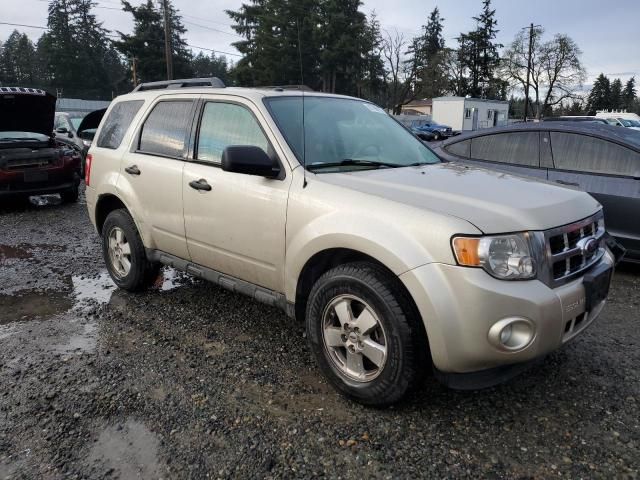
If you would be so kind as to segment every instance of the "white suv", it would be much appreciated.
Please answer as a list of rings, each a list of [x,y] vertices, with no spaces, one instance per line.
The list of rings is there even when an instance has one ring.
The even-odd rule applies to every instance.
[[[438,378],[454,388],[477,388],[504,380],[576,336],[598,316],[605,302],[615,260],[607,247],[601,206],[587,193],[482,169],[443,162],[411,133],[375,105],[360,99],[278,88],[266,89],[225,88],[216,81],[193,80],[147,84],[113,101],[98,130],[86,163],[87,204],[90,217],[103,239],[103,255],[112,278],[120,288],[135,291],[148,286],[163,263],[281,308],[290,316],[306,323],[308,341],[323,373],[339,391],[363,403],[380,405],[398,401],[432,366]]]

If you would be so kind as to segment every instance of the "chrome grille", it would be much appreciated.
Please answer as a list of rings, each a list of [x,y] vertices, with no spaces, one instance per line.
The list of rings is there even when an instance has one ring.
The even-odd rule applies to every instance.
[[[602,212],[575,223],[549,230],[544,232],[548,263],[548,273],[547,283],[552,286],[556,286],[566,282],[578,276],[600,260],[604,252],[603,241],[605,230]],[[590,238],[597,242],[597,246],[594,250],[590,251],[585,247]]]

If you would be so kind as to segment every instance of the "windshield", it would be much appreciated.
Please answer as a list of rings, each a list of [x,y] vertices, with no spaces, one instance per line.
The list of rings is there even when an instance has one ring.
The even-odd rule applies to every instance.
[[[77,131],[84,117],[82,116],[78,116],[74,117],[70,117],[70,121],[75,131],[76,130]]]
[[[634,126],[630,120],[622,119],[618,119],[625,127],[629,127]]]
[[[304,113],[305,137],[303,142],[302,96],[293,97],[275,97],[264,99],[274,119],[299,161],[303,163],[303,144],[305,148],[305,161],[307,169],[318,172],[339,171],[396,167],[439,163],[438,157],[411,133],[388,115],[380,108],[367,102],[353,99],[308,96],[304,98]]]

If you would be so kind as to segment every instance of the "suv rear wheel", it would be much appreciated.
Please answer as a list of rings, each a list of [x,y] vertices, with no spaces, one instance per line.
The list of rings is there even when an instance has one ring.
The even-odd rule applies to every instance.
[[[104,259],[111,277],[118,287],[130,291],[140,291],[151,285],[159,273],[159,265],[147,259],[144,246],[133,220],[128,212],[122,208],[109,213],[104,223],[102,231],[102,246]]]
[[[307,336],[320,368],[338,391],[364,404],[371,405],[385,405],[398,401],[420,380],[425,369],[426,339],[420,326],[420,320],[398,279],[382,268],[372,263],[359,262],[339,266],[325,273],[312,288],[307,308],[306,322]]]

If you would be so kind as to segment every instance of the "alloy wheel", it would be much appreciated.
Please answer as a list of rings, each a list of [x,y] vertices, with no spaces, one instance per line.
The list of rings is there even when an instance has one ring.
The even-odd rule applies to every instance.
[[[108,240],[108,246],[109,258],[114,271],[118,277],[123,278],[127,276],[131,269],[131,247],[122,229],[118,227],[113,227],[109,233]]]
[[[341,373],[349,378],[358,382],[369,382],[378,376],[383,370],[387,357],[387,341],[384,329],[375,311],[364,300],[353,295],[340,295],[331,300],[323,312],[322,336],[325,349],[332,363]]]

